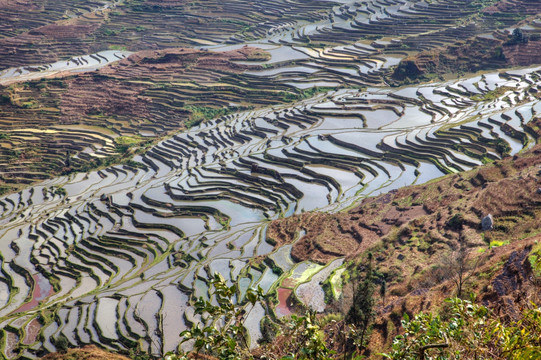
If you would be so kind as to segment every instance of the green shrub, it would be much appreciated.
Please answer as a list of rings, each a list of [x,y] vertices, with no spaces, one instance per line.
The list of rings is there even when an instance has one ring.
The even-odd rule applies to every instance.
[[[67,338],[63,335],[61,334],[54,340],[54,344],[56,348],[59,352],[63,353],[67,352],[67,351],[69,347],[69,342]]]
[[[457,213],[447,221],[446,225],[451,229],[457,231],[462,229],[463,227],[464,222],[464,218],[462,214],[461,213]]]
[[[401,360],[434,359],[443,360],[464,359],[541,359],[541,308],[535,306],[524,311],[521,318],[517,321],[506,323],[498,316],[490,312],[488,308],[475,304],[471,301],[454,298],[446,301],[450,303],[449,316],[444,320],[439,314],[428,314],[420,313],[410,320],[406,314],[401,322],[405,333],[394,338],[391,353],[382,354],[386,359]]]
[[[5,94],[1,94],[0,97],[0,104],[9,104],[11,103],[11,99],[9,95]]]
[[[204,319],[213,323],[209,325],[194,324],[191,329],[184,331],[179,335],[183,338],[182,343],[193,339],[195,352],[206,354],[223,359],[233,360],[246,358],[249,354],[248,345],[246,337],[246,330],[242,323],[245,315],[243,307],[235,303],[234,300],[238,292],[237,285],[227,286],[224,278],[219,274],[215,274],[211,281],[211,285],[213,289],[212,295],[215,301],[209,301],[202,297],[198,298],[194,305],[196,314],[202,315]],[[244,298],[253,305],[263,297],[263,292],[260,287],[258,290],[248,289]],[[175,359],[173,354],[169,354],[171,359]],[[220,322],[225,325],[216,324]]]

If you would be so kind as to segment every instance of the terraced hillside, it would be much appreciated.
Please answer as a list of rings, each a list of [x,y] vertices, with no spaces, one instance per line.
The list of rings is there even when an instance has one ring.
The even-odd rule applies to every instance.
[[[3,102],[2,107],[0,166],[2,180],[7,184],[15,185],[87,168],[109,163],[119,157],[129,155],[130,147],[146,144],[156,138],[206,119],[238,109],[282,103],[286,95],[297,97],[300,93],[279,85],[263,88],[260,83],[239,77],[242,71],[256,66],[238,64],[234,61],[249,61],[265,59],[267,54],[257,49],[244,47],[230,52],[211,52],[187,49],[175,49],[140,52],[131,55],[120,52],[99,53],[89,56],[90,61],[106,63],[112,56],[117,62],[92,73],[68,78],[22,82],[16,82],[1,90]],[[84,57],[71,61],[88,62]],[[22,73],[23,79],[31,75]]]
[[[32,3],[2,3],[0,10],[9,19],[0,35],[0,64],[5,68],[0,74],[2,120],[0,131],[10,131],[10,140],[5,134],[0,149],[0,168],[4,191],[60,174],[89,169],[116,162],[125,157],[126,144],[117,144],[116,137],[123,137],[117,141],[142,145],[198,121],[240,109],[288,102],[316,94],[315,88],[358,88],[384,85],[394,67],[405,57],[420,50],[456,45],[457,40],[493,45],[487,38],[504,39],[509,26],[521,25],[530,36],[538,35],[537,2],[519,1],[497,4],[493,2],[447,1],[426,3],[417,1],[371,1],[359,4],[349,0],[339,4],[327,1],[264,2],[230,1],[211,3],[173,1],[162,3],[132,0],[124,2],[93,2],[77,1],[39,6]],[[509,64],[527,65],[539,61],[535,55],[537,41],[530,41],[530,47],[515,46],[497,54],[490,50],[488,58],[472,55],[468,51],[445,69],[475,70]],[[407,60],[398,69],[413,77],[440,64],[430,55],[418,59],[410,70]],[[216,50],[238,51],[225,54],[174,50],[170,49],[153,53],[149,50],[195,44]],[[477,65],[463,68],[455,64],[465,58],[480,60]],[[241,50],[246,43],[267,50],[270,59],[258,51]],[[144,52],[122,61],[132,53],[127,50]],[[142,60],[141,56],[155,58],[151,61]],[[62,81],[45,79],[63,77]],[[486,66],[488,60],[497,65]]]
[[[132,51],[145,49],[243,42],[264,38],[276,43],[350,44],[361,40],[388,37],[413,37],[409,42],[423,48],[433,47],[457,38],[467,38],[478,32],[489,31],[512,25],[526,16],[536,14],[540,5],[532,0],[517,0],[512,2],[455,0],[425,2],[419,1],[394,0],[390,1],[372,0],[360,3],[353,1],[256,1],[238,0],[194,2],[182,1],[157,2],[152,0],[131,0],[123,2],[70,0],[61,4],[50,2],[40,5],[30,2],[2,3],[0,9],[2,18],[9,19],[3,26],[0,59],[3,68],[54,62],[63,58],[105,50],[109,47],[124,47]],[[488,10],[479,12],[484,6]]]
[[[54,350],[55,340],[64,335],[72,346],[93,343],[119,350],[138,346],[156,355],[177,348],[180,332],[199,318],[190,305],[197,296],[207,296],[209,275],[217,271],[240,286],[240,300],[248,287],[259,285],[267,292],[282,294],[294,292],[301,301],[305,292],[342,265],[342,258],[328,263],[325,257],[314,257],[321,265],[291,254],[291,246],[275,247],[265,241],[267,220],[315,209],[340,210],[361,198],[471,167],[530,147],[538,136],[530,124],[541,104],[535,97],[539,76],[535,69],[502,74],[488,74],[467,80],[391,91],[383,89],[331,91],[297,103],[227,115],[166,139],[132,160],[134,165],[114,166],[99,171],[56,178],[2,199],[2,269],[3,273],[2,350],[8,359],[22,355],[28,357]],[[249,309],[247,326],[252,344],[262,335],[258,325],[266,310],[259,304]],[[277,294],[278,304],[273,311],[282,316],[290,311]],[[323,308],[323,295],[309,297],[314,307]],[[340,254],[331,244],[322,252]],[[355,240],[362,244],[368,233]]]
[[[342,217],[321,233],[291,230],[291,222],[314,224],[327,218],[312,211],[342,214],[366,198],[467,170],[531,149],[539,140],[541,70],[535,67],[484,72],[416,86],[403,86],[412,79],[408,71],[419,73],[438,67],[432,62],[443,49],[456,49],[458,63],[469,53],[459,45],[510,41],[517,26],[530,37],[530,45],[512,44],[501,52],[496,66],[537,64],[537,57],[524,55],[523,49],[537,49],[539,2],[531,0],[480,1],[458,0],[422,1],[391,0],[167,1],[140,0],[112,1],[0,1],[0,46],[0,177],[2,190],[18,190],[0,198],[0,357],[32,359],[56,350],[63,337],[72,347],[93,344],[116,351],[140,349],[157,357],[179,348],[179,333],[202,320],[192,307],[198,296],[209,297],[209,279],[216,272],[238,286],[237,301],[242,304],[247,288],[261,286],[272,301],[245,307],[250,347],[262,337],[260,320],[290,315],[292,299],[322,312],[326,306],[320,282],[343,271],[346,257],[356,256],[379,240],[386,231]],[[417,205],[403,214],[407,219],[424,214],[428,210]],[[392,73],[406,67],[400,88]]]
[[[351,288],[345,280],[356,270],[364,272],[370,263],[374,270],[376,284],[386,283],[386,291],[374,296],[376,314],[365,354],[373,355],[391,348],[395,336],[403,334],[404,328],[400,323],[403,314],[443,314],[449,305],[443,299],[465,296],[477,296],[477,302],[489,307],[492,315],[513,324],[521,310],[539,302],[539,287],[536,262],[539,250],[541,203],[540,182],[541,146],[537,146],[518,155],[461,173],[443,177],[427,183],[403,188],[365,199],[347,211],[336,213],[310,212],[275,221],[268,227],[267,236],[291,247],[291,255],[298,261],[313,260],[327,264],[345,256],[347,265],[339,268],[326,280],[328,311],[339,313],[344,299],[351,299]],[[326,324],[327,345],[340,353],[345,351],[340,332],[335,330],[343,328],[341,322]],[[457,269],[457,253],[466,253],[465,272],[460,284]],[[316,307],[318,303],[311,300],[310,291],[302,292],[300,285],[295,292],[299,299]],[[497,355],[491,350],[482,349],[478,353],[500,359],[506,354]],[[532,124],[539,135],[539,117]],[[283,284],[278,293],[292,293]],[[490,226],[482,224],[489,214],[492,222]],[[461,358],[469,359],[474,357],[466,353]]]

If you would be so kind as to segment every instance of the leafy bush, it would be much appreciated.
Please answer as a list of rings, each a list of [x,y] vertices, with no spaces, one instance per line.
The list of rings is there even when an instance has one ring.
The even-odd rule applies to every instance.
[[[0,104],[9,104],[11,103],[11,99],[9,95],[5,94],[1,94],[0,97]]]
[[[302,316],[292,315],[290,320],[283,329],[283,334],[289,341],[285,344],[288,355],[280,360],[329,360],[334,352],[327,348],[323,331],[321,329],[315,312],[309,311],[306,316]]]
[[[219,274],[215,274],[211,284],[214,289],[212,296],[217,304],[201,297],[194,303],[195,313],[201,315],[204,323],[208,321],[213,322],[209,325],[194,324],[190,330],[184,331],[179,335],[183,337],[182,343],[193,340],[195,353],[202,353],[218,357],[220,359],[234,360],[249,357],[247,340],[246,339],[246,330],[243,325],[244,315],[244,308],[234,302],[237,292],[237,285],[227,286],[224,278]],[[253,305],[263,297],[263,292],[261,288],[256,289],[248,289],[245,296],[246,300]],[[173,359],[173,354],[168,354]]]
[[[118,153],[126,153],[130,148],[135,146],[139,144],[144,140],[138,136],[119,136],[114,139],[115,147]]]
[[[235,107],[225,108],[214,108],[201,106],[187,105],[186,104],[185,109],[189,110],[191,114],[189,119],[185,123],[186,127],[189,128],[199,125],[201,122],[227,115],[236,110],[239,109]]]
[[[405,333],[394,338],[391,353],[381,354],[386,358],[396,360],[436,359],[440,360],[463,359],[541,359],[541,309],[535,306],[523,312],[521,320],[507,324],[485,307],[475,304],[471,301],[455,298],[446,301],[451,304],[451,316],[445,321],[438,315],[420,313],[410,320],[406,314],[401,322]]]
[[[528,36],[524,34],[522,30],[519,28],[515,28],[512,33],[510,40],[509,40],[504,44],[507,45],[523,44],[528,42]]]
[[[130,349],[129,354],[130,359],[135,360],[151,360],[152,358],[150,354],[142,352],[138,350],[134,349]]]
[[[511,150],[511,148],[509,144],[504,140],[500,138],[496,140],[496,150],[500,155],[504,156],[509,154]]]
[[[54,344],[56,348],[59,352],[63,353],[67,352],[67,351],[69,347],[69,342],[67,338],[63,335],[61,334],[54,340]]]
[[[190,352],[177,354],[169,353],[165,355],[165,360],[184,360],[202,354],[212,356],[222,360],[230,360],[253,359],[246,340],[246,331],[243,324],[245,314],[243,306],[233,301],[238,292],[237,285],[227,286],[226,282],[221,275],[215,274],[211,282],[212,288],[211,301],[200,297],[194,304],[196,314],[200,314],[205,325],[194,324],[191,329],[185,331],[180,334],[183,338],[182,342],[193,341],[194,350]],[[280,353],[285,354],[282,360],[329,360],[334,352],[326,347],[325,335],[314,312],[310,311],[307,315],[303,316],[292,315],[286,323],[278,326],[268,323],[267,327],[273,332],[277,332],[288,341],[280,348]],[[263,299],[263,289],[248,289],[244,300],[253,305]]]
[[[58,186],[53,188],[53,193],[62,197],[64,197],[68,194],[67,193],[66,189],[60,186]]]

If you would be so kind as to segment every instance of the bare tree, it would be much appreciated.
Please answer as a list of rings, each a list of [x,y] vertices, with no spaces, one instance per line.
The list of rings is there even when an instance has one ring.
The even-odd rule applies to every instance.
[[[441,260],[448,273],[450,278],[455,283],[457,291],[457,297],[461,297],[464,285],[473,274],[478,265],[480,258],[473,258],[472,253],[461,240],[460,247],[455,251]]]

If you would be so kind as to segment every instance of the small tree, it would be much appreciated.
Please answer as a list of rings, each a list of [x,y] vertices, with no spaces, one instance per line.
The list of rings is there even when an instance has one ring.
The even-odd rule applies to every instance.
[[[383,280],[380,286],[380,295],[382,299],[383,305],[385,305],[385,300],[387,288],[387,284],[385,280]]]
[[[215,299],[218,305],[214,305],[211,301],[206,300],[201,297],[197,299],[194,305],[196,314],[202,315],[204,319],[213,322],[206,326],[198,324],[194,324],[190,330],[183,331],[180,336],[184,337],[182,343],[190,340],[194,340],[194,348],[197,353],[202,352],[222,359],[233,360],[245,358],[249,358],[248,349],[248,344],[246,338],[246,331],[243,325],[244,315],[245,315],[244,308],[234,302],[237,291],[237,285],[227,286],[224,278],[219,274],[215,274],[211,282],[214,289],[212,295]],[[256,290],[252,289],[248,289],[245,297],[249,303],[253,305],[263,297],[263,291],[260,287]]]
[[[473,274],[479,262],[479,258],[475,259],[471,259],[471,253],[462,242],[459,249],[452,253],[450,256],[444,257],[442,261],[452,280],[455,283],[457,292],[457,297],[461,297],[464,285]]]
[[[527,38],[524,34],[521,28],[515,28],[512,33],[512,39],[511,41],[516,44],[521,43],[525,43],[527,42]]]
[[[70,344],[67,338],[62,334],[61,334],[55,339],[54,344],[57,350],[62,353],[66,353],[68,349]]]
[[[353,288],[353,301],[345,319],[346,323],[355,326],[356,339],[354,341],[357,347],[364,348],[367,335],[372,321],[375,315],[373,308],[375,304],[374,297],[374,293],[375,287],[373,282],[372,265],[372,254],[369,253],[368,258],[369,262],[367,268],[364,280],[358,284],[354,281],[352,282]]]

